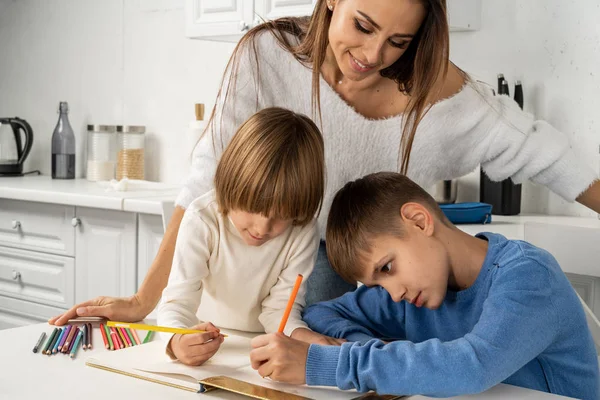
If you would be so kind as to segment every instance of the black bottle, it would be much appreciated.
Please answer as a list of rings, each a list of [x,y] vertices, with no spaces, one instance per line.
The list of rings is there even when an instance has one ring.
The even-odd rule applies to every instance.
[[[60,102],[59,107],[59,118],[52,137],[52,179],[75,179],[75,137],[71,126],[68,119],[68,102]]]

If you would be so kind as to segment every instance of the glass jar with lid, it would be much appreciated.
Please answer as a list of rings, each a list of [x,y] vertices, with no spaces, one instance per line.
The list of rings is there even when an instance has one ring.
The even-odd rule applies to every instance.
[[[124,178],[143,180],[145,167],[144,163],[145,141],[145,126],[124,125],[122,126],[117,126],[117,158],[116,179],[120,180]]]
[[[89,181],[102,181],[114,179],[115,175],[116,155],[116,125],[87,125],[87,163],[86,176]]]

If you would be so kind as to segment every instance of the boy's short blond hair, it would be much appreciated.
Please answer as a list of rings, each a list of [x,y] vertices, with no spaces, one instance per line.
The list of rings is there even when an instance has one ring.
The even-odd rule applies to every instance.
[[[403,227],[400,216],[400,211],[403,205],[410,202],[418,203],[424,206],[440,221],[446,225],[450,224],[434,199],[421,187],[404,175],[393,172],[378,172],[348,183],[336,193],[328,217],[326,233],[326,248],[329,261],[336,272],[347,282],[354,283],[364,275],[364,261],[371,248],[373,238],[379,235],[390,235],[403,238]]]
[[[322,136],[318,128],[312,120],[305,116],[282,108],[273,107],[264,109],[251,116],[238,130],[225,150],[218,164],[215,177],[215,192],[220,211],[225,216],[232,210],[240,210],[285,219],[293,219],[294,225],[307,225],[320,211],[324,193],[325,177],[324,145]]]

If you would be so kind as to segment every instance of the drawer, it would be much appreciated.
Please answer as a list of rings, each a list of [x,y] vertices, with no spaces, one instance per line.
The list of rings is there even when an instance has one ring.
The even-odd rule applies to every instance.
[[[0,295],[62,308],[68,308],[74,305],[75,279],[75,263],[73,258],[40,253],[4,247],[0,247]]]
[[[72,206],[0,199],[0,245],[67,256],[74,256],[75,249],[75,232],[71,223],[76,209]]]
[[[65,309],[58,308],[29,302],[6,297],[0,296],[0,330],[45,322],[50,318],[66,311]]]

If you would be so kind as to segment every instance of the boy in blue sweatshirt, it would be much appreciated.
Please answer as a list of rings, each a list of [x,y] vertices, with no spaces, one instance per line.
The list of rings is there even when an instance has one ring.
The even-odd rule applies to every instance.
[[[420,187],[403,175],[385,172],[370,175],[345,185],[335,196],[328,219],[326,238],[328,256],[333,268],[348,281],[365,283],[356,290],[334,300],[317,304],[305,310],[304,319],[313,330],[345,342],[338,346],[310,345],[278,334],[264,335],[253,339],[252,365],[263,376],[279,381],[299,384],[337,386],[342,389],[373,390],[381,394],[421,394],[440,397],[482,392],[501,382],[582,399],[600,398],[598,361],[594,345],[580,301],[555,259],[547,252],[525,242],[508,240],[499,234],[482,233],[474,237],[459,230],[448,221],[434,200]]]

